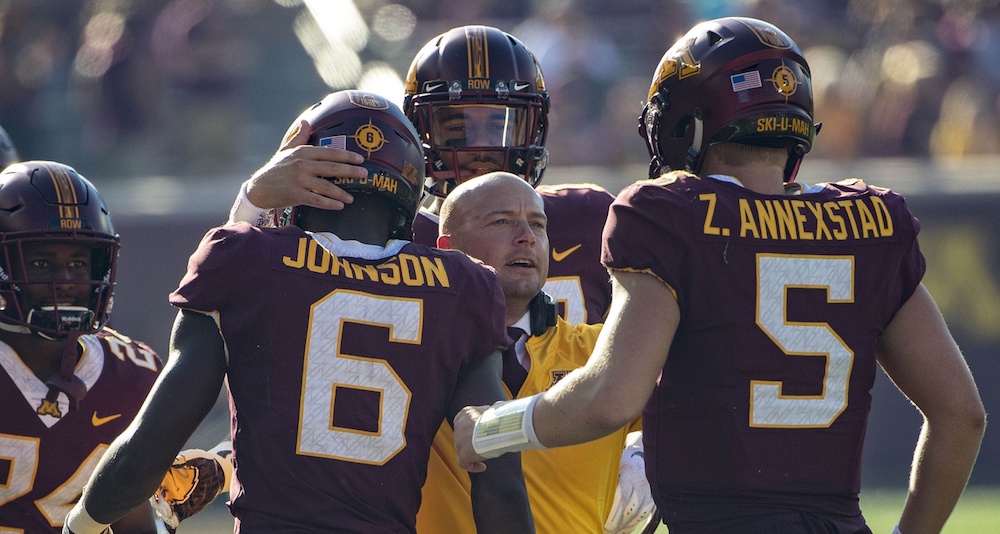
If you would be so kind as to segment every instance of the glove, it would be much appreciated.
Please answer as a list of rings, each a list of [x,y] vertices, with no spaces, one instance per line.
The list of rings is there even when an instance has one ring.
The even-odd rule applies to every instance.
[[[177,456],[158,489],[149,500],[158,517],[164,522],[169,529],[176,529],[181,521],[203,510],[223,491],[228,491],[232,475],[232,464],[229,458],[231,451],[231,442],[226,441],[209,451],[198,449],[190,449],[183,451]]]
[[[604,527],[605,534],[628,534],[647,521],[653,514],[655,507],[645,472],[643,447],[641,437],[641,432],[631,432],[628,437],[621,459],[618,483],[612,507]]]

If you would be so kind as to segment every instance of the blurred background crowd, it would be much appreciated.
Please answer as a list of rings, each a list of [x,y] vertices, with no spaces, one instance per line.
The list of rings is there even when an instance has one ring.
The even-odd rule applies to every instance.
[[[876,157],[902,157],[932,160],[1000,153],[1000,2],[994,0],[402,0],[179,0],[0,0],[0,125],[7,129],[23,158],[60,160],[72,164],[91,179],[160,176],[187,178],[248,175],[269,157],[292,117],[331,90],[355,87],[377,91],[401,103],[402,81],[411,58],[426,40],[454,26],[478,22],[495,26],[520,37],[539,58],[551,96],[550,167],[589,165],[612,168],[649,162],[635,127],[654,69],[664,51],[697,20],[733,15],[755,16],[777,24],[798,42],[812,66],[818,119],[824,126],[810,159],[851,160]]]
[[[165,298],[185,272],[185,261],[208,228],[223,222],[240,183],[271,157],[291,120],[330,91],[354,87],[375,91],[401,104],[406,69],[422,44],[454,26],[479,23],[495,26],[520,38],[539,58],[551,97],[548,168],[543,183],[596,182],[615,194],[628,182],[645,177],[649,159],[636,128],[655,67],[668,47],[698,20],[740,15],[766,19],[783,29],[800,45],[812,67],[817,119],[824,125],[798,179],[807,183],[856,176],[900,190],[925,226],[919,239],[930,266],[925,280],[948,319],[979,381],[986,407],[1000,405],[1000,389],[988,386],[1000,380],[1000,323],[996,319],[1000,303],[1000,129],[1000,0],[0,0],[0,125],[8,131],[23,159],[50,159],[70,164],[96,184],[107,200],[123,242],[112,326],[148,342],[164,356],[174,311]],[[866,483],[905,487],[910,455],[897,449],[900,435],[917,435],[920,421],[912,406],[879,374],[866,449]],[[972,483],[1000,485],[1000,434],[990,426]],[[212,447],[229,422],[225,402],[191,446]]]

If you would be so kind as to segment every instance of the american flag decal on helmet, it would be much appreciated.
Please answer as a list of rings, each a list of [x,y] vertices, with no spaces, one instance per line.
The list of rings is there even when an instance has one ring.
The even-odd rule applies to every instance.
[[[751,71],[730,76],[733,91],[736,92],[762,87],[761,77],[759,71]]]

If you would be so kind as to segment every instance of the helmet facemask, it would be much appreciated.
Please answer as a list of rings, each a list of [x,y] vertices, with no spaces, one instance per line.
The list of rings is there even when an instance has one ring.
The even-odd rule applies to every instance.
[[[32,333],[51,340],[66,339],[71,335],[87,334],[97,332],[108,319],[112,305],[114,271],[119,244],[116,237],[72,233],[64,235],[7,235],[2,243],[4,264],[0,273],[0,328],[19,333]],[[60,256],[59,250],[68,251],[65,256]],[[53,272],[74,274],[61,274],[53,276]]]
[[[544,146],[545,130],[545,104],[538,95],[504,99],[485,98],[480,94],[466,94],[454,100],[444,100],[429,98],[414,98],[411,115],[421,136],[428,165],[428,192],[444,198],[457,185],[469,179],[494,171],[505,171],[521,176],[534,187],[539,183],[548,158],[548,153]]]

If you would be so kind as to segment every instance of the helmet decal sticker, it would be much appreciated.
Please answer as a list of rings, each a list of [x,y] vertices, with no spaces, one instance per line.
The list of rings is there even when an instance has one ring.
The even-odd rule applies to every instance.
[[[370,118],[368,123],[361,126],[356,130],[355,134],[350,137],[355,140],[359,148],[367,151],[367,155],[370,159],[372,153],[381,149],[387,141],[379,128],[372,123]]]
[[[755,70],[730,76],[733,92],[737,92],[762,87],[760,72]]]
[[[389,104],[387,99],[375,94],[356,91],[348,91],[348,97],[351,103],[358,107],[375,110],[384,110],[389,109]]]
[[[346,135],[335,135],[337,136],[326,137],[319,139],[319,146],[324,147],[328,147],[338,149],[346,149]]]
[[[649,92],[648,99],[652,99],[652,97],[657,91],[660,84],[677,73],[680,80],[700,73],[701,69],[701,63],[694,56],[691,49],[697,40],[693,37],[684,43],[677,51],[670,50],[661,61],[660,67],[654,79]]]
[[[800,82],[796,79],[793,71],[785,65],[782,60],[782,65],[775,69],[768,81],[771,81],[778,93],[782,94],[786,99],[795,93]]]
[[[792,43],[780,34],[774,31],[774,28],[769,25],[761,24],[756,21],[748,19],[737,20],[748,27],[756,36],[763,45],[777,49],[788,49],[792,47]]]
[[[416,186],[420,178],[419,173],[416,167],[409,162],[405,162],[402,170],[401,175],[412,185]]]

